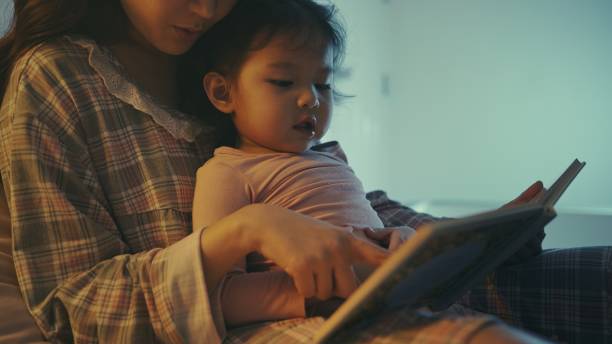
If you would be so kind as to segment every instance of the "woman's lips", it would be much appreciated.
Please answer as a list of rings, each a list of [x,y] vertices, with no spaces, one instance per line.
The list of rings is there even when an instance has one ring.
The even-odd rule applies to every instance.
[[[189,39],[197,39],[200,35],[202,32],[202,30],[193,28],[174,26],[176,27],[174,27],[177,33],[182,37]]]

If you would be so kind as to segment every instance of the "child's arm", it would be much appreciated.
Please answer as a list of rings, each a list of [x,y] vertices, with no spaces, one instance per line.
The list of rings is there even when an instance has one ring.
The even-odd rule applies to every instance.
[[[241,173],[222,163],[216,162],[214,158],[209,161],[197,171],[192,212],[193,231],[195,231],[209,226],[228,215],[245,206],[252,203],[252,193],[248,184],[245,180]]]
[[[229,273],[223,283],[223,288],[221,296],[221,302],[224,319],[228,328],[244,325],[249,323],[276,320],[280,320],[305,316],[305,299],[298,292],[294,285],[292,278],[281,269],[262,272],[240,273]]]
[[[243,257],[232,272],[227,274],[221,286],[220,295],[224,319],[228,328],[252,322],[284,319],[305,316],[304,299],[297,291],[290,276],[283,271],[279,270],[254,273],[246,273],[246,259]],[[194,230],[205,228],[213,224],[224,217],[253,202],[253,193],[248,182],[239,171],[213,159],[198,170],[197,175],[192,214]]]

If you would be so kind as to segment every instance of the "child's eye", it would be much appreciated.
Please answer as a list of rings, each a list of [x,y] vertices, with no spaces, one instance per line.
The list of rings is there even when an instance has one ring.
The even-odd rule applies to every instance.
[[[332,88],[331,84],[315,84],[315,87],[320,90],[327,91],[332,89]]]
[[[293,82],[289,80],[270,79],[266,80],[272,85],[284,88],[289,87],[294,84],[293,83]]]

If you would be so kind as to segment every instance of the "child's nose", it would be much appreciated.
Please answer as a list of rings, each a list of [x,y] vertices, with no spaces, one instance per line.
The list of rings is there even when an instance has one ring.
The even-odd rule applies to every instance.
[[[320,102],[317,94],[313,87],[310,87],[310,88],[304,91],[300,96],[298,100],[298,106],[301,108],[310,109],[314,108],[318,108],[320,106]]]

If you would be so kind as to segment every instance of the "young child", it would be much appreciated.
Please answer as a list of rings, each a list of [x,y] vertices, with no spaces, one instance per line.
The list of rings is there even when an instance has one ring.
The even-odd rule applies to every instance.
[[[345,156],[335,143],[320,146],[316,151],[312,149],[326,133],[331,119],[335,97],[333,77],[344,51],[344,32],[334,17],[334,9],[309,0],[251,0],[240,2],[226,18],[206,34],[198,47],[198,57],[204,64],[198,67],[204,76],[203,86],[211,105],[234,123],[239,139],[234,148],[225,146],[216,149],[212,158],[198,170],[193,209],[193,229],[203,228],[250,203],[265,203],[277,205],[342,227],[349,231],[355,230],[372,239],[386,240],[389,248],[394,250],[413,230],[405,228],[383,234],[362,229],[384,227],[366,197],[361,183],[348,165]],[[221,290],[224,317],[229,327],[251,322],[296,317],[322,310],[325,306],[313,298],[306,299],[294,286],[289,276],[259,254],[253,252],[225,281]],[[362,280],[368,272],[360,266],[359,276]],[[291,231],[291,224],[287,224],[287,231]]]

